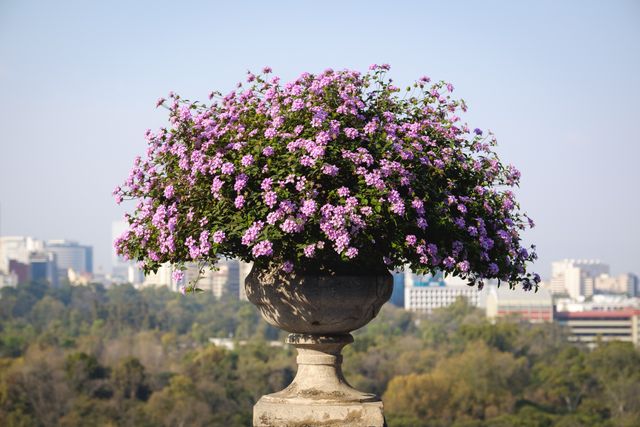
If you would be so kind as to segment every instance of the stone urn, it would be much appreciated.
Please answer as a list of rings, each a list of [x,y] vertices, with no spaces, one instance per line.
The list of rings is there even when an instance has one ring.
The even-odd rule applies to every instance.
[[[284,390],[261,397],[254,407],[253,426],[385,426],[382,401],[378,396],[356,390],[349,385],[342,372],[342,348],[354,341],[350,332],[365,325],[375,318],[383,304],[389,300],[393,286],[392,274],[383,269],[375,272],[366,270],[360,274],[314,274],[286,273],[277,268],[263,269],[254,266],[245,281],[246,296],[256,306],[269,324],[290,333],[286,342],[296,347],[298,370],[293,382]]]

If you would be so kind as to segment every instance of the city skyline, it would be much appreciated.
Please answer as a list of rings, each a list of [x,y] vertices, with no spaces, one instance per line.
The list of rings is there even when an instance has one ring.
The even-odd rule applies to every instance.
[[[540,258],[534,269],[549,278],[551,261],[564,258],[607,260],[613,273],[640,272],[640,229],[635,218],[640,210],[638,195],[640,142],[632,123],[640,112],[635,100],[640,94],[640,56],[638,52],[640,5],[627,1],[609,5],[590,2],[555,4],[547,2],[527,6],[505,3],[492,5],[412,3],[396,7],[372,3],[327,3],[325,8],[257,4],[245,10],[239,6],[199,4],[190,9],[167,4],[134,4],[87,5],[77,2],[38,5],[28,2],[5,2],[0,8],[0,89],[5,100],[0,109],[0,235],[25,235],[47,240],[63,237],[94,246],[94,269],[111,270],[111,223],[125,212],[112,201],[111,190],[125,179],[134,157],[145,153],[144,130],[165,124],[166,111],[154,109],[155,100],[173,90],[191,99],[205,99],[210,90],[230,91],[247,70],[269,65],[286,80],[304,71],[319,72],[328,67],[366,69],[371,62],[390,62],[392,78],[403,85],[423,74],[453,82],[456,96],[466,99],[471,110],[464,118],[473,127],[490,128],[497,134],[501,157],[522,170],[522,185],[518,195],[523,208],[538,224],[525,238],[538,246]],[[249,25],[253,31],[235,31]]]

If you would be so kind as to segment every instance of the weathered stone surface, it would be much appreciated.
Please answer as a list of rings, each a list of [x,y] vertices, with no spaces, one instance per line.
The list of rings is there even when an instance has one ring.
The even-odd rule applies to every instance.
[[[254,407],[254,426],[384,426],[383,406],[381,400],[374,394],[361,392],[351,387],[344,377],[341,369],[342,357],[340,353],[343,347],[353,341],[353,337],[349,335],[322,336],[314,335],[291,334],[286,341],[298,349],[298,370],[295,378],[287,388],[279,392],[263,396]]]
[[[264,271],[254,267],[245,280],[245,288],[248,300],[258,307],[266,321],[272,325],[291,333],[308,334],[343,334],[348,333],[365,325],[377,315],[382,305],[390,298],[393,287],[393,276],[389,273],[384,274],[349,276],[329,276],[288,274],[276,269]]]
[[[295,427],[302,426],[309,427],[313,426],[332,427],[342,426],[359,427],[381,427],[386,425],[383,414],[383,406],[381,401],[356,404],[334,405],[319,405],[299,404],[292,402],[285,404],[266,402],[261,399],[254,407],[254,426],[265,427]]]
[[[365,325],[377,315],[382,305],[390,298],[393,281],[389,273],[364,276],[319,276],[287,274],[277,270],[261,271],[254,268],[245,281],[245,287],[249,300],[257,306],[268,323],[290,332],[287,342],[298,349],[298,371],[292,383],[285,390],[262,397],[254,407],[253,426],[330,426],[381,427],[385,425],[382,401],[374,394],[361,392],[351,387],[345,379],[341,368],[342,360],[341,349],[354,341],[349,332]]]

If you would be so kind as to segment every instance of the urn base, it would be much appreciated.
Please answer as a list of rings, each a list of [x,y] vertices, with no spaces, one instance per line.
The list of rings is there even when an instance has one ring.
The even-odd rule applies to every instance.
[[[350,334],[330,335],[290,334],[286,342],[298,348],[298,371],[292,383],[284,390],[262,397],[254,407],[253,416],[253,425],[261,427],[328,426],[383,427],[385,424],[382,401],[376,395],[359,391],[350,386],[344,377],[341,369],[342,359],[341,351],[344,346],[353,342],[353,338]]]
[[[265,395],[254,406],[253,425],[261,427],[279,427],[326,426],[381,427],[385,426],[382,401],[343,404],[335,403],[319,403],[309,404],[307,400],[302,403],[296,403],[295,399],[291,399],[285,403],[278,403],[270,402]]]

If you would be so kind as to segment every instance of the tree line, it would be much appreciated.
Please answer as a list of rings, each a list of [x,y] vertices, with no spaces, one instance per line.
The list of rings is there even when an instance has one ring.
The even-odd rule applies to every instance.
[[[99,284],[53,288],[35,283],[0,289],[0,426],[250,426],[252,406],[261,395],[283,389],[295,376],[295,348],[270,346],[268,341],[284,339],[284,334],[263,322],[252,304],[231,299],[216,301],[210,293],[184,296],[160,287],[137,290],[128,284],[106,288]],[[429,316],[410,313],[387,304],[376,320],[354,334],[357,340],[344,350],[344,370],[347,378],[356,388],[381,394],[390,427],[432,427],[637,426],[640,415],[640,352],[627,342],[602,343],[593,351],[567,342],[565,331],[555,324],[532,325],[514,318],[490,323],[482,312],[462,300]],[[236,344],[232,351],[209,343],[210,337],[230,337]]]

